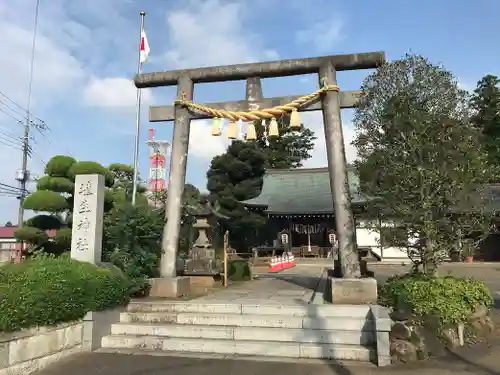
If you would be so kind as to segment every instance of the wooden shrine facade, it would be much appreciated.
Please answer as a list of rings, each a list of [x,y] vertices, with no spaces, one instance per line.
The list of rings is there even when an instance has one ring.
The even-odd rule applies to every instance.
[[[271,220],[267,246],[274,248],[282,247],[280,234],[286,231],[289,235],[289,243],[295,255],[310,256],[326,256],[332,249],[329,234],[337,232],[333,200],[331,192],[328,168],[315,168],[313,169],[303,169],[267,170],[263,180],[262,192],[257,197],[241,202],[250,210],[256,210],[265,212]],[[362,209],[364,201],[358,193],[359,181],[354,170],[348,170],[348,177],[352,208],[354,212],[358,212]]]

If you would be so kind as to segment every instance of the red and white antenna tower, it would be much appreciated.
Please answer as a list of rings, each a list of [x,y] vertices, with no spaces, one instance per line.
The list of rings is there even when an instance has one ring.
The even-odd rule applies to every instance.
[[[165,190],[166,164],[166,155],[168,150],[169,144],[167,141],[157,140],[155,138],[155,129],[148,129],[148,139],[146,142],[150,150],[150,157],[148,183],[148,189],[150,193],[157,193]]]

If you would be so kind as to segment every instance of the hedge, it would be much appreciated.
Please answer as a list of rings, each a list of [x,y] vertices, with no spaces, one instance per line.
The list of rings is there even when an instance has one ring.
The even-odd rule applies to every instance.
[[[469,278],[458,278],[450,276],[443,277],[431,276],[415,273],[389,278],[387,282],[379,286],[379,304],[396,309],[401,306],[406,306],[418,317],[433,316],[438,318],[442,325],[451,324],[465,323],[477,307],[481,305],[489,307],[493,304],[492,296],[485,284],[480,280]]]
[[[81,319],[89,311],[98,311],[122,305],[128,302],[130,284],[122,272],[115,268],[101,267],[63,257],[57,258],[45,258],[29,260],[20,264],[9,264],[0,268],[0,331],[14,331],[24,328],[49,325]]]

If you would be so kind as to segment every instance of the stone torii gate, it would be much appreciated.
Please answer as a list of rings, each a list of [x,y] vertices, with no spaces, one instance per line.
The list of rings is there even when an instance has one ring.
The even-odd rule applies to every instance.
[[[246,100],[204,104],[212,108],[236,111],[246,111],[273,107],[291,102],[300,96],[264,98],[260,79],[310,74],[319,74],[320,87],[327,85],[337,85],[336,72],[345,70],[373,69],[385,62],[385,54],[381,52],[327,56],[314,58],[284,60],[267,62],[221,66],[138,74],[135,79],[136,88],[147,88],[177,85],[177,99],[192,101],[195,83],[202,83],[246,80]],[[167,220],[164,231],[162,245],[164,252],[161,259],[160,278],[152,280],[151,295],[161,297],[175,297],[184,293],[189,286],[189,280],[176,275],[176,262],[181,221],[181,200],[185,181],[191,120],[211,117],[178,103],[170,106],[151,107],[149,117],[151,122],[169,121],[174,119],[174,127],[171,154],[170,173],[168,184],[168,195],[166,209]],[[298,111],[322,110],[323,115],[330,182],[334,202],[336,225],[338,229],[339,257],[342,277],[352,285],[353,279],[360,280],[360,271],[355,242],[354,222],[350,204],[340,108],[351,108],[355,106],[360,91],[328,91],[321,94],[319,99]]]

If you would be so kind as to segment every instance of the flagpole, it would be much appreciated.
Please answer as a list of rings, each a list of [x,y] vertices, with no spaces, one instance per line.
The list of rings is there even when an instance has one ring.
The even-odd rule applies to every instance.
[[[134,161],[134,171],[133,182],[132,201],[132,205],[135,206],[136,200],[137,189],[138,181],[138,167],[139,151],[140,129],[141,98],[141,89],[137,87],[136,102],[136,127],[135,138]],[[137,74],[140,74],[142,70],[141,53],[142,40],[142,36],[144,28],[144,24],[145,12],[141,10],[140,15],[141,19],[140,26],[139,50],[138,67]]]

